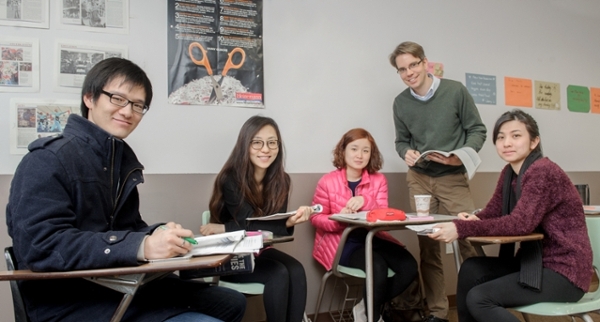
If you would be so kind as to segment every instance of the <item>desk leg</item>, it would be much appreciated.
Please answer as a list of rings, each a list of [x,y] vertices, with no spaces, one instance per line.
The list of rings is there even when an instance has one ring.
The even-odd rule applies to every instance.
[[[136,291],[137,291],[137,287],[131,292],[133,293],[126,293],[123,297],[118,307],[110,321],[111,322],[120,322],[123,316],[134,296]]]
[[[159,274],[149,274],[148,276],[145,274],[136,274],[120,276],[94,277],[84,278],[93,282],[108,288],[124,293],[124,295],[120,303],[110,321],[113,322],[119,322],[127,309],[139,287],[146,282],[158,278],[165,273]]]
[[[365,286],[367,291],[366,293],[367,299],[365,299],[365,304],[367,308],[367,321],[373,321],[373,283],[372,250],[372,241],[374,233],[374,228],[368,232],[366,239],[365,252],[365,265],[366,269]]]
[[[456,268],[456,272],[458,273],[460,269],[461,261],[460,253],[460,249],[459,245],[458,240],[454,240],[452,243],[453,250],[454,252],[454,256]]]
[[[367,321],[374,321],[374,317],[373,290],[373,273],[372,260],[373,256],[372,245],[373,238],[376,233],[381,230],[385,230],[387,227],[378,227],[370,229],[366,237],[365,254],[365,259],[366,275],[365,279],[367,300],[365,298],[368,315],[367,313]]]

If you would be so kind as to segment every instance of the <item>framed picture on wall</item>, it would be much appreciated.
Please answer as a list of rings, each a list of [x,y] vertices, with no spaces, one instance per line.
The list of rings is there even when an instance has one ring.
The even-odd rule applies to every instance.
[[[42,28],[49,29],[49,0],[26,1],[20,0],[5,0],[0,2],[0,25],[14,26],[19,27]]]
[[[129,0],[58,0],[59,4],[57,14],[61,29],[77,30],[82,31],[99,32],[125,34],[129,34]]]

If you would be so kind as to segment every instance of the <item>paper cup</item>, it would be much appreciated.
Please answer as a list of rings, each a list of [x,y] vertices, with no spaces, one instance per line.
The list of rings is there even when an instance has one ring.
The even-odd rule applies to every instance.
[[[428,216],[429,214],[430,203],[431,195],[416,195],[414,196],[415,200],[415,206],[417,214],[417,216]]]

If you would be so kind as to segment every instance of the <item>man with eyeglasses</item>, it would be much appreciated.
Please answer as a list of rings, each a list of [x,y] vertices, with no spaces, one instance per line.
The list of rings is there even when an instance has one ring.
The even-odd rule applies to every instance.
[[[413,42],[403,42],[397,46],[390,56],[390,62],[408,88],[399,94],[394,100],[393,109],[396,137],[395,142],[396,150],[409,167],[407,178],[411,208],[415,211],[414,195],[425,194],[431,195],[430,213],[456,215],[460,212],[472,212],[475,208],[471,195],[465,169],[459,158],[455,154],[448,157],[435,153],[428,156],[424,162],[415,163],[421,152],[432,150],[451,151],[464,147],[470,147],[477,151],[481,149],[486,137],[486,128],[481,119],[474,101],[463,84],[457,81],[436,78],[426,70],[428,62],[422,46]],[[428,308],[431,314],[425,321],[432,322],[447,322],[448,308],[439,241],[433,240],[426,236],[418,236],[420,249],[421,269]],[[476,256],[476,252],[468,242],[460,240],[460,248],[463,259]]]
[[[153,96],[151,84],[144,71],[128,59],[110,58],[97,63],[88,73],[83,83],[81,107],[82,116],[71,114],[62,135],[35,140],[29,147],[30,152],[24,156],[13,178],[6,213],[8,229],[19,268],[37,271],[64,271],[129,266],[134,266],[151,259],[164,259],[188,253],[192,245],[181,237],[193,236],[192,231],[172,222],[148,226],[140,216],[137,185],[143,182],[143,167],[130,147],[123,141],[138,125],[147,111]],[[143,286],[136,294],[124,315],[123,321],[240,321],[244,314],[246,302],[242,294],[225,288],[181,280],[174,274]],[[79,279],[21,281],[20,287],[30,321],[109,321],[122,299],[122,293]]]

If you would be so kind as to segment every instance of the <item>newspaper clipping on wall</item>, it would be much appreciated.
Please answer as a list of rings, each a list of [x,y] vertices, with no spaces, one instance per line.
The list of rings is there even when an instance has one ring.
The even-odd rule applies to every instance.
[[[4,25],[21,27],[42,28],[49,29],[49,0],[2,0],[0,3],[0,25]]]
[[[217,105],[260,108],[264,108],[264,86],[262,28],[262,0],[216,1],[180,0],[168,0],[168,87],[169,103],[183,105]]]
[[[60,18],[61,28],[74,30],[125,34],[129,33],[129,25],[128,21],[129,13],[129,0],[59,0],[60,6]]]
[[[39,42],[37,39],[4,37],[0,37],[0,48],[1,52],[0,69],[0,92],[35,92],[39,91],[39,74],[40,70],[39,61]]]
[[[58,40],[56,43],[56,52],[55,57],[57,57],[55,71],[55,91],[73,93],[79,93],[87,72],[97,63],[104,59],[112,57],[127,58],[128,54],[127,47],[111,44],[105,44],[97,42],[86,42],[78,41]]]
[[[58,135],[62,132],[67,122],[69,114],[76,114],[80,115],[80,102],[76,100],[62,100],[14,98],[10,100],[10,154],[24,154],[28,152],[27,148],[30,143],[39,138]]]

